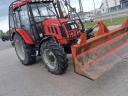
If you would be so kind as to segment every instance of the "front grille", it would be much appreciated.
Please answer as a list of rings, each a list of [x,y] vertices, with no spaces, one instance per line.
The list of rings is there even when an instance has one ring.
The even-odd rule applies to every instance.
[[[54,33],[54,29],[55,28],[51,27],[52,31],[52,33]]]
[[[67,37],[66,33],[63,27],[62,26],[58,27],[60,28],[61,33],[63,37]]]

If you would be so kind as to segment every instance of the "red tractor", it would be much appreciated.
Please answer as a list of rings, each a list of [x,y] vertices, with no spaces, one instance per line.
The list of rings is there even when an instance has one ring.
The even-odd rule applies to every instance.
[[[32,64],[36,62],[36,58],[37,56],[41,56],[44,63],[50,72],[57,75],[62,74],[65,72],[68,66],[68,60],[66,54],[68,53],[72,53],[72,59],[74,64],[74,68],[75,72],[83,76],[85,76],[93,80],[94,80],[101,76],[101,75],[112,67],[124,58],[128,57],[128,20],[120,27],[117,29],[110,32],[102,21],[98,22],[99,28],[99,29],[94,38],[93,31],[94,27],[87,30],[85,30],[84,25],[81,20],[75,9],[71,7],[67,0],[17,0],[10,5],[9,10],[9,36],[11,41],[15,48],[16,53],[19,59],[24,65],[28,65]],[[63,7],[64,4],[67,7]],[[66,12],[64,9],[66,9],[67,8]]]
[[[46,0],[17,0],[10,5],[9,10],[9,25],[10,39],[15,48],[16,53],[20,61],[25,65],[27,65],[32,64],[36,62],[36,56],[41,56],[43,61],[43,62],[51,73],[56,74],[63,74],[66,70],[68,66],[68,61],[66,55],[66,53],[70,53],[71,51],[71,45],[76,44],[81,33],[80,25],[80,23],[83,28],[84,31],[84,29],[83,25],[80,19],[74,20],[70,20],[66,17],[69,15],[65,16],[64,17],[63,12],[61,8],[60,1]]]

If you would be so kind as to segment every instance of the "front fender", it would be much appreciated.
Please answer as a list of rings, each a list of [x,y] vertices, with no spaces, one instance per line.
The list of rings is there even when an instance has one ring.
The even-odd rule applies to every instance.
[[[48,40],[53,39],[52,37],[48,36],[46,37],[45,37],[41,40],[40,45],[41,48],[42,43]]]

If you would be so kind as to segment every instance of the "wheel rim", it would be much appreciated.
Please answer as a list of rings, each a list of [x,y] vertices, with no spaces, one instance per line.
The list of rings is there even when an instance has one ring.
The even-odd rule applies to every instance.
[[[57,64],[57,60],[55,54],[51,51],[49,49],[45,49],[43,52],[43,53],[42,57],[44,61],[50,69],[54,70],[55,69],[57,65],[55,64]]]
[[[24,60],[25,58],[25,54],[23,42],[20,40],[16,40],[15,42],[15,46],[17,54],[21,60]]]

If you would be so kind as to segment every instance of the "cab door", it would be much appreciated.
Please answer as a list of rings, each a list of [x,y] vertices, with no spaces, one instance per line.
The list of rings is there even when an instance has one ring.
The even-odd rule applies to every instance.
[[[31,34],[30,26],[30,22],[28,14],[27,6],[25,5],[21,7],[20,10],[19,15],[20,13],[19,17],[20,15],[21,26],[22,28],[30,34]]]
[[[36,31],[35,32],[36,28],[37,27],[33,26],[32,22],[33,24],[32,20],[31,22],[32,17],[29,10],[28,5],[25,5],[21,7],[20,10],[19,15],[21,24],[21,28],[25,30],[27,33],[28,31],[28,34],[32,37],[34,41],[36,41],[40,38],[39,37]]]

